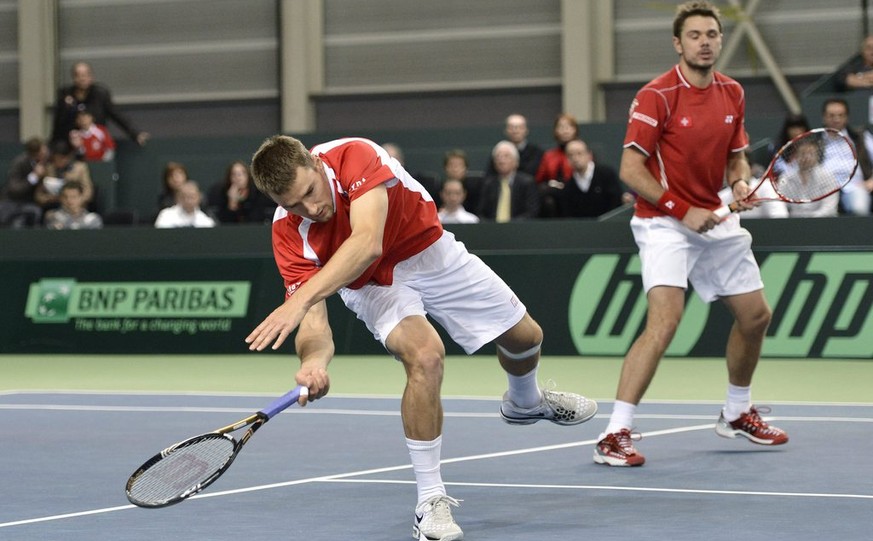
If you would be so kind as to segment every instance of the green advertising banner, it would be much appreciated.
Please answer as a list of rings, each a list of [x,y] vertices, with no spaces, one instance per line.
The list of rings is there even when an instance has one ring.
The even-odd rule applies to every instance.
[[[270,251],[268,227],[205,231],[106,230],[96,232],[0,231],[0,270],[3,307],[0,311],[0,353],[246,353],[244,337],[283,301],[284,289]],[[544,353],[554,355],[623,356],[644,326],[647,305],[640,274],[640,263],[626,224],[532,222],[521,224],[483,224],[453,229],[460,240],[504,278],[545,331]],[[768,357],[873,359],[873,228],[865,221],[823,220],[779,220],[753,232],[767,298],[774,313],[762,353]],[[720,302],[706,304],[689,291],[685,314],[667,356],[722,357],[732,319]],[[384,354],[384,349],[335,295],[327,301],[338,354]],[[462,352],[440,329],[450,355]],[[290,344],[279,353],[294,353]],[[491,354],[492,345],[481,350]]]

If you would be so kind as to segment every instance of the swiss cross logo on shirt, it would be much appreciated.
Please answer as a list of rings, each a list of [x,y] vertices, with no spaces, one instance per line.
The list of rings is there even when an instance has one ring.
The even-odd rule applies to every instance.
[[[725,124],[732,124],[734,120],[734,115],[726,115],[724,120]]]
[[[692,121],[690,117],[686,116],[682,116],[679,121],[680,125],[683,127],[692,127]]]

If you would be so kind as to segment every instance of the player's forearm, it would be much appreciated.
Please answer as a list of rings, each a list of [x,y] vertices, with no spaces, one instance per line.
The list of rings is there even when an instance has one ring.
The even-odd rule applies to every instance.
[[[664,189],[656,179],[651,174],[645,166],[645,161],[636,156],[637,151],[626,149],[622,156],[620,168],[620,178],[640,197],[642,197],[653,204],[657,203],[664,193]]]
[[[327,314],[326,303],[322,301],[316,304],[309,310],[299,326],[295,339],[295,349],[301,361],[301,365],[314,365],[314,368],[326,368],[335,353],[335,348]]]
[[[316,274],[294,294],[295,298],[299,295],[306,306],[312,306],[328,297],[355,280],[374,262],[381,256],[382,249],[380,236],[378,246],[370,235],[353,233],[340,247],[320,271]]]

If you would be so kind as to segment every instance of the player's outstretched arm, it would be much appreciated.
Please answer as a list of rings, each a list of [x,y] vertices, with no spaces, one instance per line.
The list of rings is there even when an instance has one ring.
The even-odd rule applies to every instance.
[[[382,254],[382,243],[388,210],[387,188],[383,185],[377,185],[351,203],[350,220],[352,232],[323,267],[250,333],[246,340],[250,350],[261,351],[272,343],[272,349],[277,350],[298,326],[309,309],[316,304],[355,280]]]
[[[328,365],[332,359],[335,349],[327,314],[326,301],[320,301],[311,308],[304,317],[298,329],[295,339],[295,345],[301,364],[296,376],[297,383],[310,389],[308,397],[301,397],[299,403],[302,407],[309,401],[316,400],[324,396],[329,392],[330,380],[327,370]]]

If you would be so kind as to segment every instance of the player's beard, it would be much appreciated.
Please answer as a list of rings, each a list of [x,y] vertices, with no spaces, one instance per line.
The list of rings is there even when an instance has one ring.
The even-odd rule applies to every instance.
[[[713,71],[715,63],[717,56],[713,56],[713,60],[705,62],[699,62],[694,59],[684,58],[685,64],[688,68],[702,75],[709,75]]]

